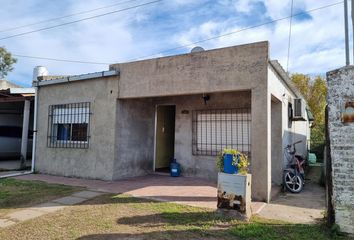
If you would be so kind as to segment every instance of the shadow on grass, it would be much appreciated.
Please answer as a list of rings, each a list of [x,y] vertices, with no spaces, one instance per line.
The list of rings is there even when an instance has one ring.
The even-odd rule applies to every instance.
[[[91,205],[100,204],[98,205],[107,204],[128,204],[151,203],[170,203],[176,201],[184,202],[193,201],[197,202],[200,201],[207,201],[211,199],[215,200],[215,205],[216,203],[216,198],[197,197],[181,196],[152,196],[132,197],[131,195],[125,194],[120,194],[122,193],[116,194],[108,193],[104,195],[111,196],[109,197],[94,199],[84,202],[79,205]]]
[[[270,240],[274,239],[279,240],[311,240],[350,239],[345,237],[334,236],[325,231],[318,226],[308,225],[277,225],[257,224],[249,223],[231,227],[227,229],[210,229],[206,230],[202,229],[175,230],[155,231],[143,233],[142,232],[136,233],[123,233],[101,234],[93,234],[80,237],[78,240],[100,240],[105,239],[109,240],[118,239],[126,240],[165,239],[236,239],[261,240]]]
[[[190,228],[196,230],[206,230],[209,228],[223,229],[228,228],[227,232],[235,236],[241,236],[246,237],[253,234],[256,236],[263,235],[271,237],[275,234],[280,240],[284,234],[289,239],[330,239],[328,231],[322,224],[292,224],[274,220],[268,220],[254,216],[249,223],[242,222],[227,214],[209,209],[197,208],[182,205],[174,204],[148,199],[137,198],[126,195],[112,195],[103,199],[99,199],[99,204],[132,204],[136,208],[140,208],[142,212],[147,208],[153,210],[153,213],[142,215],[128,217],[124,217],[117,219],[117,224],[126,225],[133,225],[141,227],[142,229],[163,226],[168,226],[174,228]],[[293,238],[292,235],[299,237]],[[95,204],[93,202],[89,204]],[[310,236],[310,238],[305,237]]]
[[[210,239],[238,239],[222,230],[208,231],[199,231],[195,230],[181,231],[176,231],[170,230],[172,231],[157,231],[145,233],[127,234],[122,233],[122,234],[116,233],[118,234],[95,234],[83,236],[76,240],[118,240],[116,239],[123,240],[144,240],[167,239],[181,239],[185,240],[190,239],[201,239],[205,240]]]
[[[244,222],[236,220],[232,217],[221,212],[216,211],[191,208],[186,210],[185,206],[160,203],[151,200],[149,204],[156,205],[153,209],[157,213],[127,217],[122,217],[117,220],[117,224],[138,226],[142,231],[136,234],[117,234],[95,235],[90,235],[82,237],[81,239],[173,239],[177,237],[177,239],[258,239],[262,240],[275,239],[282,239],[286,240],[297,239],[313,240],[318,239],[348,239],[342,236],[331,235],[329,230],[323,225],[319,224],[292,224],[274,220],[269,220],[258,217],[251,218],[250,222]],[[140,203],[144,200],[128,197],[119,197],[115,201],[120,201],[134,203]],[[160,227],[164,226],[165,231],[149,232],[150,228]],[[149,233],[140,233],[145,231]]]
[[[236,221],[231,218],[220,213],[215,211],[211,211],[209,212],[186,212],[182,213],[178,212],[165,212],[140,216],[128,217],[124,217],[117,220],[117,224],[130,225],[138,225],[142,227],[154,227],[158,225],[165,224],[172,226],[178,226],[203,227],[220,224],[220,225],[225,226],[225,223],[228,227],[231,221]]]

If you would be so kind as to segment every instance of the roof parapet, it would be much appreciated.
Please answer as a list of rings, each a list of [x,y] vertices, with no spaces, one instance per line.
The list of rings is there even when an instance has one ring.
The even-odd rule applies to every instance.
[[[52,76],[38,77],[38,82],[36,82],[36,86],[42,86],[56,84],[71,82],[76,81],[86,80],[104,77],[108,77],[112,76],[119,75],[119,71],[115,70],[109,70],[111,71],[106,71],[91,73],[78,75],[66,76]]]
[[[296,97],[305,99],[304,98],[295,85],[293,84],[291,79],[288,74],[277,60],[270,60],[269,62],[270,64],[276,72],[290,89],[296,96]]]

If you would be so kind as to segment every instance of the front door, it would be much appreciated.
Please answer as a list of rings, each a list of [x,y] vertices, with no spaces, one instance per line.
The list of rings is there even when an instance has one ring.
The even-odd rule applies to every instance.
[[[156,121],[156,132],[155,167],[155,171],[169,171],[169,165],[171,161],[174,157],[175,130],[175,113],[176,109],[175,106],[157,106],[156,113],[157,118]]]

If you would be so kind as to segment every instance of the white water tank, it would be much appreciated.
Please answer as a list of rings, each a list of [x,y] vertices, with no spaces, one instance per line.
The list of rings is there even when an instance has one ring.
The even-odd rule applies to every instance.
[[[48,70],[43,66],[36,66],[33,70],[33,80],[32,78],[33,83],[38,81],[38,79],[36,79],[40,76],[48,76]]]

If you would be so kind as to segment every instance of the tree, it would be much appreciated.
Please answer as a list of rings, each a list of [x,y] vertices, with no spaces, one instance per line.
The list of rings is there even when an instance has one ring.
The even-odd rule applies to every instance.
[[[10,52],[7,51],[4,47],[0,47],[0,79],[5,77],[8,73],[9,72],[13,70],[13,64],[17,62],[17,59],[13,58]]]
[[[325,79],[320,76],[317,76],[312,78],[308,75],[300,74],[301,73],[296,73],[291,76],[292,81],[306,100],[308,104],[309,109],[312,113],[314,117],[313,127],[311,131],[311,137],[312,147],[315,147],[324,143],[325,137],[325,112],[327,91],[327,87]]]

